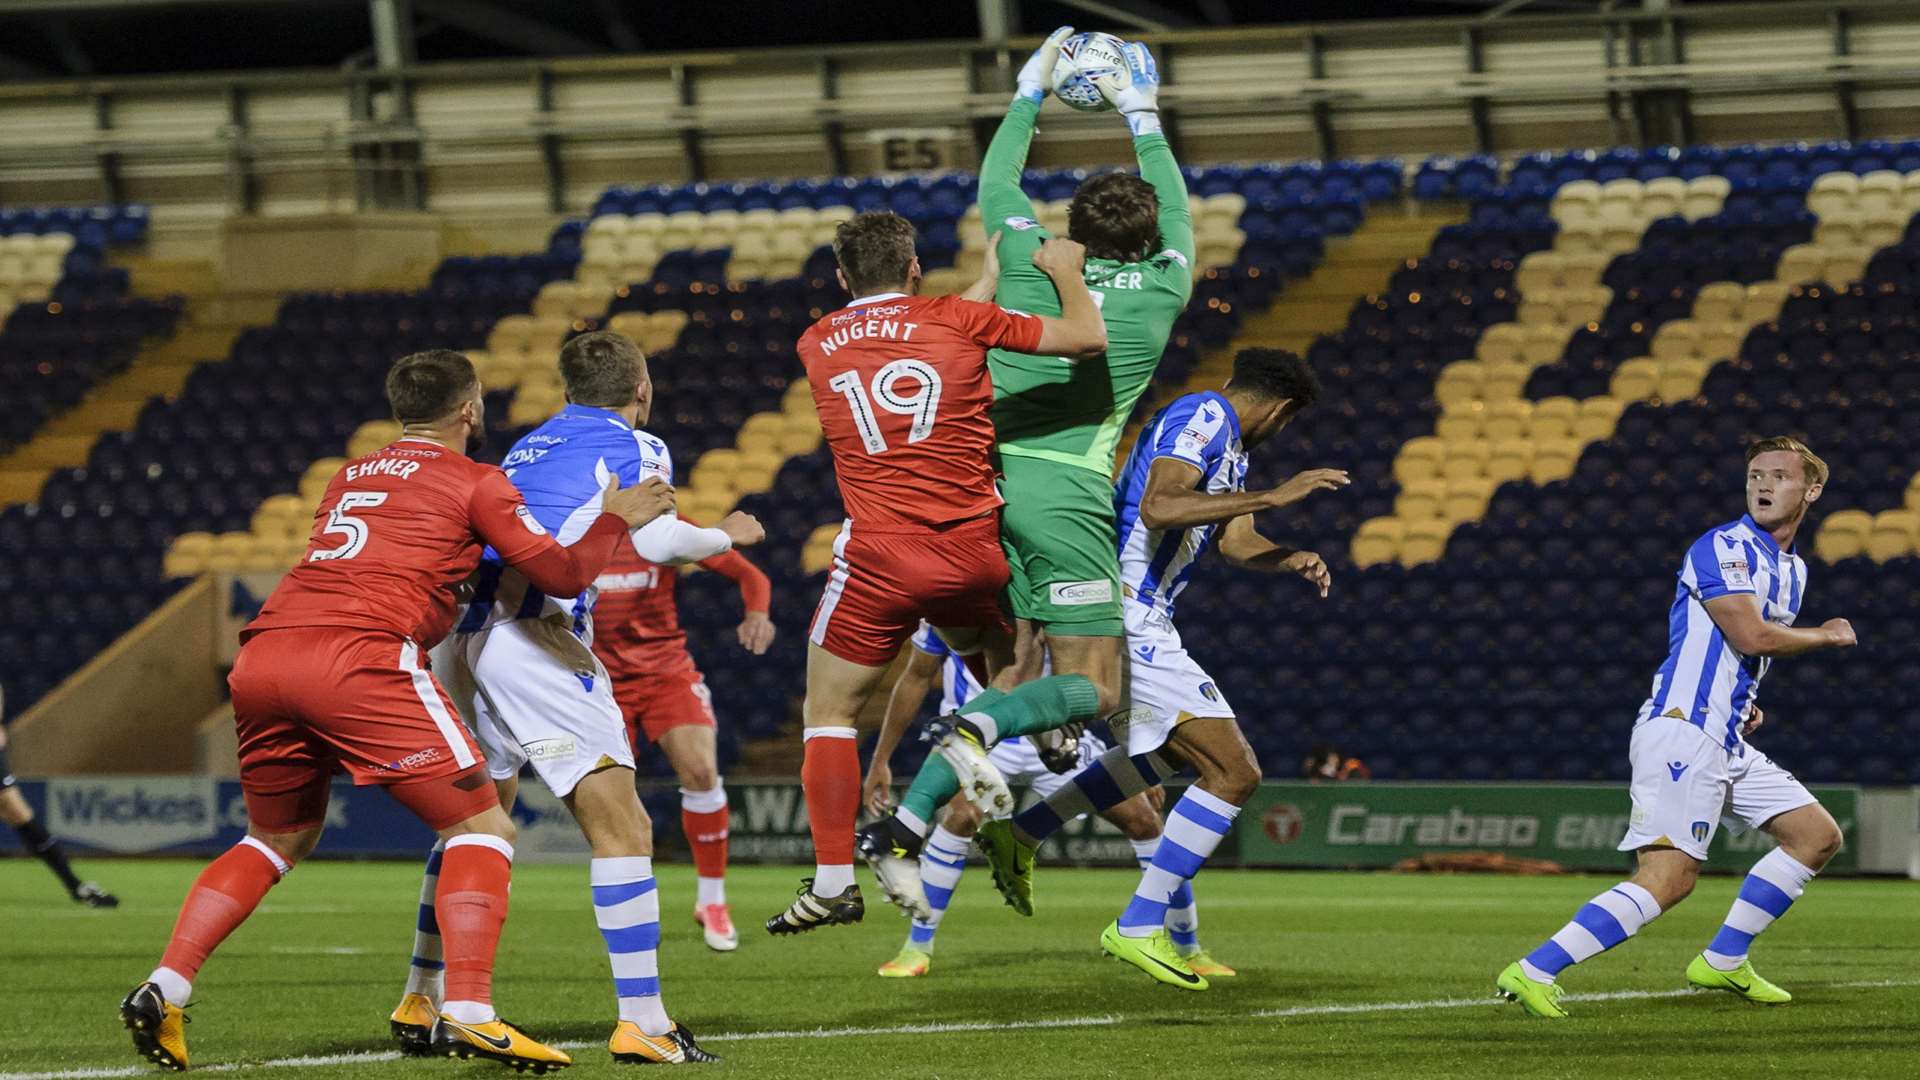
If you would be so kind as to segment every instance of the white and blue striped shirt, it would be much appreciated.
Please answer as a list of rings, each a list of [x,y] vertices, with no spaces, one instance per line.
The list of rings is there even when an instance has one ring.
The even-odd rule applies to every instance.
[[[1247,457],[1241,443],[1240,420],[1225,396],[1210,390],[1180,397],[1157,414],[1141,433],[1115,487],[1114,501],[1122,586],[1129,603],[1141,604],[1170,620],[1177,595],[1184,588],[1196,562],[1211,545],[1218,528],[1217,524],[1178,530],[1152,530],[1140,522],[1139,509],[1153,461],[1169,457],[1189,463],[1201,471],[1198,489],[1210,494],[1244,491]]]
[[[1676,595],[1669,617],[1669,655],[1654,679],[1651,695],[1640,710],[1640,722],[1660,715],[1693,723],[1730,751],[1741,743],[1740,726],[1754,702],[1758,685],[1770,666],[1768,658],[1743,656],[1732,648],[1705,608],[1703,602],[1727,595],[1753,595],[1759,602],[1763,619],[1784,626],[1793,624],[1801,606],[1806,580],[1806,563],[1792,551],[1781,551],[1772,536],[1748,515],[1702,535],[1689,549],[1678,575]]]
[[[653,476],[672,482],[672,460],[665,443],[631,426],[619,413],[607,409],[571,404],[518,441],[502,461],[502,469],[521,492],[534,519],[562,545],[575,544],[602,513],[602,496],[609,478],[617,476],[622,488],[632,487]],[[575,636],[591,643],[590,613],[598,590],[591,586],[578,597],[550,597],[531,586],[518,572],[504,566],[489,548],[473,580],[474,594],[456,625],[456,632],[471,633],[502,622],[564,614]]]
[[[948,715],[954,713],[983,689],[967,666],[963,657],[953,651],[928,623],[923,620],[911,640],[913,645],[922,652],[941,660],[942,686],[938,715]]]

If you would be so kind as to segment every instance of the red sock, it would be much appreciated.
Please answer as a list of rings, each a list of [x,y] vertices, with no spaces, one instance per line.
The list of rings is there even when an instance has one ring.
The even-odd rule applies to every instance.
[[[281,872],[262,844],[249,838],[218,857],[200,873],[184,902],[160,965],[191,981],[212,951],[250,916],[269,889],[281,879]]]
[[[824,866],[850,865],[854,860],[854,832],[860,803],[860,767],[855,728],[810,728],[805,736],[802,778],[817,864]]]
[[[482,1003],[491,1002],[491,977],[496,949],[507,913],[512,848],[505,840],[488,835],[464,834],[448,840],[444,850],[434,907],[443,942],[445,1000]]]
[[[698,812],[682,809],[683,832],[690,845],[697,876],[704,878],[724,878],[727,863],[730,810],[724,805],[716,811]]]

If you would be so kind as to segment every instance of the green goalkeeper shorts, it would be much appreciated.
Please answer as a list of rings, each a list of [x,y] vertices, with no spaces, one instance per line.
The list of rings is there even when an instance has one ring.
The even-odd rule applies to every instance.
[[[1090,470],[1043,459],[1008,454],[1001,457],[1002,477],[1000,489],[1006,504],[1002,512],[1001,539],[1012,572],[1007,591],[1009,607],[1017,617],[1037,621],[1050,633],[1085,636],[1124,637],[1112,487],[1108,478]]]

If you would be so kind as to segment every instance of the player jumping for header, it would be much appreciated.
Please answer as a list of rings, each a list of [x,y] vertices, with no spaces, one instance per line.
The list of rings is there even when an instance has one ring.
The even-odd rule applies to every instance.
[[[1087,677],[1098,693],[1097,714],[1110,717],[1123,703],[1124,627],[1111,477],[1118,440],[1134,407],[1150,383],[1175,320],[1191,296],[1194,237],[1187,190],[1157,115],[1158,76],[1151,54],[1138,43],[1125,47],[1131,80],[1113,101],[1132,131],[1141,174],[1107,173],[1085,180],[1069,205],[1069,238],[1086,248],[1085,280],[1103,317],[1108,345],[1099,357],[1075,359],[1040,349],[996,348],[989,356],[995,395],[993,414],[1004,499],[1000,536],[1011,571],[1008,599],[1019,624],[1021,663],[993,683],[996,692],[1039,669],[1037,638],[1044,631],[1055,673]],[[1017,93],[981,164],[980,208],[1002,266],[993,299],[1013,310],[1049,314],[1060,310],[1061,293],[1029,256],[1049,239],[1019,183],[1041,104],[1047,95],[1059,49],[1073,28],[1057,29],[1019,72]],[[933,813],[959,788],[955,777],[937,757],[918,775],[894,817],[863,829],[860,847],[877,873],[913,867]],[[979,716],[959,719],[949,745],[986,747],[1012,733]]]
[[[1114,732],[1120,744],[1076,775],[1060,791],[1009,820],[984,823],[976,836],[1004,896],[1023,915],[1031,912],[1031,871],[1036,845],[1082,813],[1107,809],[1185,766],[1199,774],[1168,815],[1164,833],[1128,907],[1101,935],[1102,949],[1167,984],[1204,991],[1208,984],[1165,930],[1167,909],[1219,844],[1262,776],[1255,756],[1219,687],[1186,651],[1173,621],[1174,606],[1198,561],[1216,542],[1224,558],[1244,568],[1298,574],[1327,596],[1330,574],[1319,555],[1279,545],[1260,535],[1252,516],[1349,483],[1345,471],[1311,469],[1268,491],[1245,491],[1247,453],[1273,437],[1319,396],[1319,380],[1301,357],[1282,350],[1251,348],[1238,352],[1231,381],[1221,390],[1184,395],[1159,412],[1142,432],[1114,489],[1127,634],[1130,711]]]
[[[798,345],[848,515],[834,548],[834,565],[810,628],[802,774],[817,867],[789,908],[766,921],[768,932],[781,935],[860,920],[865,910],[852,869],[862,781],[854,722],[922,618],[964,653],[985,652],[993,667],[1011,662],[1014,642],[999,602],[1009,571],[999,543],[1000,505],[990,458],[993,436],[987,349],[1001,346],[1093,357],[1107,346],[1099,313],[1082,277],[1084,250],[1060,240],[1034,250],[1029,257],[1058,285],[1060,317],[1025,315],[967,297],[915,296],[922,276],[910,223],[892,212],[868,212],[838,226],[834,246],[839,281],[856,299],[808,328]],[[1097,694],[1085,677],[1065,676],[1037,680],[971,705],[1004,729],[1048,728],[1096,714]],[[983,751],[969,758],[962,747],[960,758],[999,785],[970,787],[970,794],[1010,808],[1011,798]]]
[[[430,902],[444,941],[444,1000],[426,1017],[426,1041],[436,1053],[481,1056],[540,1073],[571,1064],[563,1050],[541,1044],[497,1017],[490,999],[493,958],[507,911],[514,827],[486,778],[486,763],[425,660],[425,651],[446,634],[454,619],[455,592],[489,549],[536,588],[567,596],[587,588],[626,533],[672,509],[672,489],[658,480],[600,493],[576,543],[564,547],[539,525],[502,471],[467,457],[485,430],[481,385],[465,356],[440,349],[400,359],[387,376],[387,397],[404,432],[397,442],[342,467],[322,497],[307,555],[280,583],[242,634],[242,646],[230,677],[249,834],[200,873],[182,906],[160,966],[121,1003],[121,1014],[140,1056],[173,1071],[189,1064],[183,1026],[193,979],[212,951],[250,916],[269,890],[318,845],[334,771],[344,768],[358,784],[380,785],[442,837],[441,888]]]
[[[1636,874],[1582,906],[1570,923],[1497,977],[1496,990],[1537,1017],[1565,1018],[1558,973],[1621,943],[1691,893],[1723,814],[1738,825],[1765,830],[1780,843],[1751,868],[1720,931],[1685,970],[1693,987],[1728,991],[1756,1003],[1786,1004],[1792,995],[1757,974],[1748,957],[1751,941],[1788,910],[1810,881],[1841,848],[1842,834],[1836,822],[1797,779],[1744,739],[1763,721],[1754,696],[1773,659],[1857,644],[1850,622],[1836,617],[1815,628],[1792,628],[1805,596],[1807,566],[1793,549],[1797,533],[1829,477],[1826,463],[1794,438],[1774,436],[1747,449],[1746,515],[1703,534],[1685,553],[1669,618],[1670,652],[1640,710],[1630,743],[1632,813],[1620,850],[1637,852]]]

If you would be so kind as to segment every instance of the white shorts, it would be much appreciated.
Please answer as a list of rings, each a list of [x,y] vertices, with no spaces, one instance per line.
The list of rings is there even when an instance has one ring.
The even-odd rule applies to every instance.
[[[1132,703],[1124,723],[1127,732],[1114,731],[1116,739],[1124,739],[1130,754],[1147,753],[1165,744],[1176,726],[1194,718],[1232,718],[1236,715],[1212,679],[1185,650],[1177,630],[1166,617],[1151,613],[1142,605],[1129,601],[1126,606],[1127,685]]]
[[[452,663],[442,677],[450,695],[459,704],[487,758],[489,775],[497,780],[512,777],[528,762],[555,796],[567,796],[586,775],[610,764],[634,768],[634,756],[607,672],[589,648],[564,627],[540,620],[518,620],[455,636],[435,656],[436,662],[451,653]]]
[[[1009,783],[1026,782],[1039,799],[1047,798],[1064,786],[1079,771],[1106,752],[1108,744],[1091,732],[1083,732],[1080,740],[1078,761],[1074,769],[1065,774],[1054,773],[1046,768],[1034,743],[1028,737],[1015,737],[998,742],[991,752],[990,760]]]
[[[1756,748],[1743,742],[1731,753],[1697,726],[1672,717],[1655,716],[1635,726],[1630,743],[1632,809],[1627,833],[1619,848],[1623,852],[1649,846],[1670,846],[1704,862],[1709,845],[1723,818],[1737,833],[1760,826],[1780,814],[1818,802],[1795,777]]]

